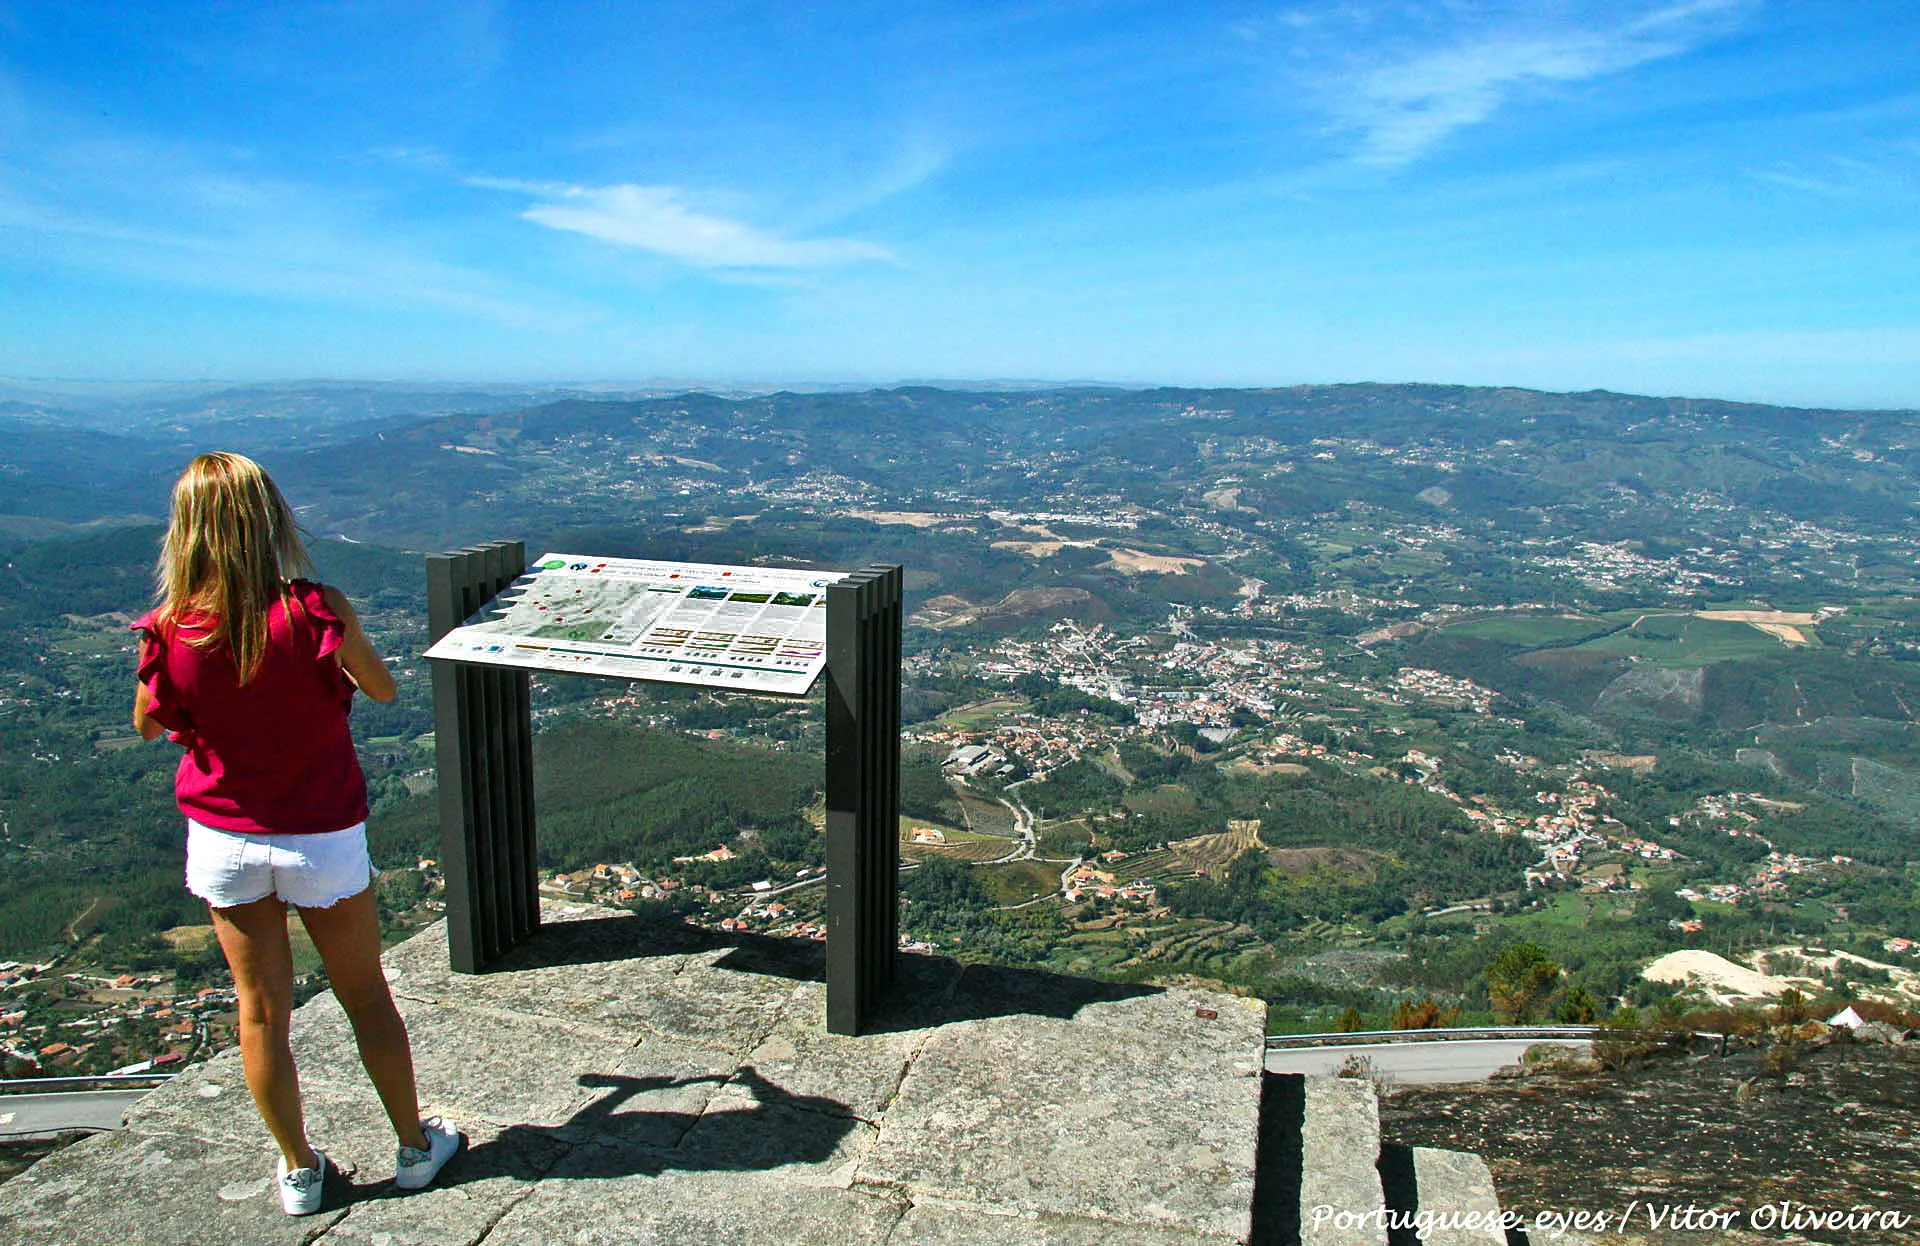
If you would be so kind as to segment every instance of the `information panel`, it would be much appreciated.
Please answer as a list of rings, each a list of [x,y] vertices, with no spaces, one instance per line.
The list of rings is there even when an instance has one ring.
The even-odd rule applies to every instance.
[[[825,666],[826,587],[842,577],[833,572],[599,558],[549,553],[466,622],[445,635],[426,652],[429,657],[587,675],[688,684],[785,695],[804,695]]]

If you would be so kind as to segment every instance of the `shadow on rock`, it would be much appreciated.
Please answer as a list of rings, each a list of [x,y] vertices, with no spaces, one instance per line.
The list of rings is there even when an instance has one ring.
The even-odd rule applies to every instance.
[[[453,1186],[504,1175],[524,1182],[559,1176],[569,1179],[657,1175],[669,1171],[760,1171],[795,1164],[818,1164],[830,1160],[856,1124],[847,1105],[828,1097],[796,1095],[760,1075],[752,1066],[742,1066],[730,1076],[718,1074],[683,1078],[585,1074],[578,1084],[608,1090],[559,1126],[513,1125],[449,1163],[437,1186]],[[709,1099],[702,1111],[646,1110],[632,1106],[639,1097],[703,1083],[724,1083],[750,1092],[751,1105],[732,1108],[727,1100]]]
[[[1117,984],[1035,970],[983,964],[964,964],[949,957],[902,954],[897,957],[894,985],[879,1005],[866,1032],[883,1033],[934,1027],[948,1023],[1022,1014],[1070,1019],[1087,1005],[1118,1002],[1160,993],[1162,988],[1137,984]],[[497,970],[523,970],[725,950],[713,963],[716,968],[798,981],[825,982],[827,945],[817,941],[714,931],[676,919],[640,914],[543,924],[499,962]]]
[[[1112,983],[1036,970],[978,963],[965,964],[943,957],[907,955],[899,958],[894,986],[880,1004],[866,1030],[874,1034],[938,1027],[945,1024],[1015,1015],[1072,1019],[1086,1006],[1124,1001],[1163,993],[1164,988],[1140,984]]]
[[[535,928],[525,939],[484,971],[495,973],[602,963],[648,957],[685,955],[732,947],[736,938],[670,917],[633,914],[545,923]]]

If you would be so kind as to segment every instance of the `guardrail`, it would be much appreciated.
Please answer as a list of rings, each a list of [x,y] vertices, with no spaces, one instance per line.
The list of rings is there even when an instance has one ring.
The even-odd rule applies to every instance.
[[[5,1079],[0,1081],[0,1095],[11,1093],[29,1093],[48,1090],[71,1089],[92,1085],[103,1085],[110,1088],[135,1084],[147,1084],[167,1081],[178,1075],[173,1073],[146,1073],[137,1074]]]
[[[1587,1039],[1600,1032],[1602,1027],[1575,1025],[1560,1026],[1520,1027],[1439,1028],[1286,1035],[1267,1035],[1265,1045],[1269,1051],[1295,1046],[1315,1046],[1372,1042],[1396,1042],[1546,1039],[1560,1038]]]

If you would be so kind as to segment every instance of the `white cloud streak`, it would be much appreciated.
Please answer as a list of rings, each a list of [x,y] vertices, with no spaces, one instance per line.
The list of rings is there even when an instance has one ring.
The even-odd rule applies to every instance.
[[[472,184],[536,195],[546,200],[523,211],[522,218],[551,229],[583,234],[620,247],[641,250],[701,268],[812,269],[858,263],[892,261],[892,253],[877,244],[846,238],[790,238],[740,221],[695,210],[677,187],[624,184],[589,187],[474,179]]]
[[[0,164],[0,267],[19,261],[187,289],[295,300],[313,298],[379,309],[432,308],[520,328],[539,323],[578,321],[570,300],[437,257],[431,233],[396,225],[379,213],[379,205],[334,186],[273,177],[250,169],[247,160],[199,145],[123,135],[60,112],[27,107],[0,76],[0,146],[13,158]]]
[[[1358,135],[1355,162],[1388,169],[1414,163],[1454,133],[1484,122],[1531,91],[1599,79],[1692,51],[1742,15],[1746,0],[1690,0],[1611,19],[1550,20],[1528,5],[1477,23],[1441,44],[1391,50],[1386,61],[1353,65],[1325,86],[1327,105],[1341,128]]]

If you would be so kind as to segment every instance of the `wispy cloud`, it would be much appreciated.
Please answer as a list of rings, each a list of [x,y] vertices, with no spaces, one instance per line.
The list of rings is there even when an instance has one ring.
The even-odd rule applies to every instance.
[[[1322,95],[1340,130],[1358,138],[1351,157],[1360,164],[1392,168],[1415,162],[1453,134],[1483,122],[1542,89],[1592,81],[1689,52],[1741,19],[1749,0],[1688,0],[1663,6],[1566,18],[1557,6],[1448,6],[1402,22],[1377,8],[1346,6],[1327,11],[1297,10],[1282,19],[1297,49],[1325,55],[1338,68],[1323,75]],[[1368,48],[1360,54],[1349,50],[1356,42]],[[1437,27],[1431,19],[1435,12],[1444,15]],[[1328,51],[1336,40],[1344,50]]]
[[[83,117],[28,105],[0,76],[0,145],[12,158],[0,166],[0,268],[20,259],[121,280],[290,300],[313,298],[359,307],[434,309],[518,327],[547,320],[578,319],[569,300],[439,256],[434,231],[391,220],[377,196],[340,185],[273,176],[227,148],[110,131]]]
[[[794,238],[692,207],[678,187],[627,184],[593,187],[474,178],[470,184],[533,195],[543,200],[522,212],[523,218],[548,228],[583,234],[617,246],[642,250],[700,268],[809,269],[894,259],[891,252],[877,244],[849,238]]]
[[[1892,201],[1911,198],[1920,143],[1895,141],[1863,145],[1864,155],[1829,153],[1800,160],[1779,162],[1749,174],[1755,181],[1834,201],[1879,197]]]
[[[359,229],[352,221],[330,219],[308,206],[289,203],[283,187],[246,187],[228,182],[223,191],[235,199],[250,189],[275,202],[210,223],[151,223],[128,216],[33,203],[0,185],[0,259],[15,251],[5,236],[13,234],[19,254],[116,279],[160,282],[188,289],[257,295],[279,300],[315,298],[368,308],[412,307],[448,311],[513,327],[579,318],[556,309],[553,297],[536,309],[537,292],[515,287],[472,269],[435,260],[421,248]]]

